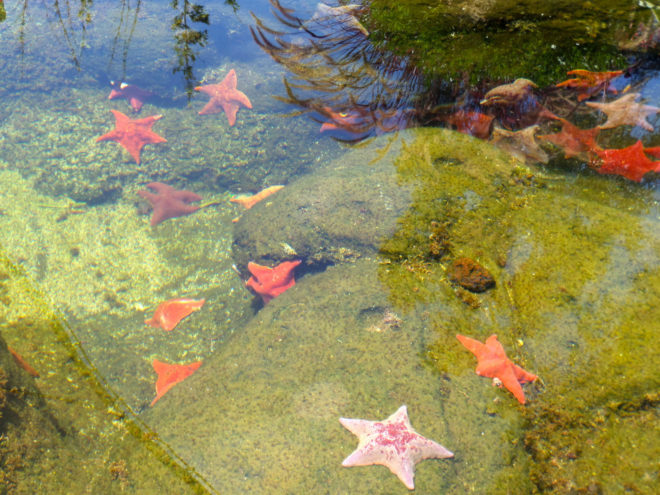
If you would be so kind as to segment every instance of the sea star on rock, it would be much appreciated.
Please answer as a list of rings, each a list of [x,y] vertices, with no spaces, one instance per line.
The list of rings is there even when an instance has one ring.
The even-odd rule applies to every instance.
[[[471,338],[461,335],[456,336],[461,343],[477,357],[478,361],[476,372],[478,375],[493,378],[493,384],[507,388],[518,400],[521,404],[525,404],[525,398],[521,383],[532,382],[539,377],[526,371],[512,362],[507,356],[501,343],[497,340],[497,336],[493,334],[483,343]]]
[[[231,198],[230,197],[230,202],[239,204],[245,208],[248,209],[252,208],[253,206],[267,197],[271,195],[284,188],[284,185],[274,185],[269,187],[268,187],[257,193],[253,195],[241,195]]]
[[[159,327],[166,331],[170,331],[174,329],[179,322],[195,311],[201,309],[205,302],[205,299],[198,300],[186,298],[174,298],[159,304],[152,318],[145,320],[145,324],[155,327]]]
[[[533,91],[538,86],[530,80],[523,78],[519,78],[511,83],[503,84],[495,87],[488,91],[480,102],[480,104],[485,106],[496,105],[512,105],[517,104],[529,98],[535,98]]]
[[[168,391],[177,384],[192,375],[201,365],[203,361],[199,361],[188,364],[170,364],[154,359],[152,363],[153,368],[158,376],[156,383],[156,396],[150,405],[152,406]]]
[[[501,148],[524,161],[547,163],[549,159],[546,153],[539,146],[535,139],[535,135],[539,128],[539,125],[533,125],[517,131],[512,131],[499,127],[494,127],[491,137],[491,143]]]
[[[250,288],[262,298],[264,304],[276,297],[295,285],[294,270],[301,263],[301,259],[292,261],[285,261],[272,268],[260,265],[253,262],[248,263],[248,269],[252,275],[246,283],[246,287]]]
[[[153,226],[157,225],[165,220],[181,216],[188,215],[198,210],[200,206],[188,204],[203,199],[194,192],[183,190],[177,190],[173,187],[169,185],[157,182],[153,182],[146,185],[146,187],[155,191],[156,193],[146,190],[142,190],[138,191],[138,195],[149,201],[153,208],[153,213],[150,224]]]
[[[358,419],[339,418],[340,423],[359,438],[359,444],[356,450],[343,461],[342,465],[346,467],[379,464],[388,467],[404,484],[410,490],[414,490],[414,469],[416,464],[424,459],[437,458],[451,458],[454,454],[441,445],[418,434],[412,427],[407,414],[407,409],[405,404],[384,421],[373,421]]]
[[[123,113],[115,110],[111,110],[116,120],[115,125],[115,129],[97,138],[97,142],[110,140],[115,141],[125,148],[137,163],[140,164],[140,154],[141,150],[145,144],[165,143],[167,140],[152,131],[153,124],[163,116],[157,115],[139,119],[131,119]]]
[[[606,114],[608,118],[606,122],[598,127],[602,129],[608,129],[624,125],[639,126],[649,131],[653,131],[654,127],[646,120],[649,116],[654,115],[660,112],[660,108],[658,107],[636,103],[635,100],[641,95],[638,93],[630,93],[612,102],[608,103],[586,102],[588,106],[600,110]]]
[[[601,149],[596,142],[596,138],[601,128],[596,127],[591,129],[580,129],[564,118],[559,119],[562,124],[561,132],[545,135],[539,135],[537,139],[544,139],[562,148],[566,158],[576,157],[586,153],[596,151]]]
[[[481,139],[487,139],[491,132],[493,116],[481,112],[462,109],[460,109],[443,119],[450,125],[456,128],[458,132],[474,136]]]
[[[228,118],[229,125],[234,126],[236,119],[236,115],[240,105],[244,106],[251,109],[252,105],[247,96],[242,92],[237,89],[237,78],[235,70],[231,69],[223,81],[218,84],[213,84],[195,87],[194,89],[210,96],[210,99],[199,113],[200,115],[217,113],[223,110]]]
[[[578,101],[582,101],[601,91],[605,92],[610,91],[616,94],[618,92],[610,82],[615,78],[623,74],[622,70],[612,71],[594,72],[586,70],[578,69],[569,71],[568,70],[567,75],[573,75],[577,77],[556,84],[556,87],[565,87],[577,89],[578,93]]]

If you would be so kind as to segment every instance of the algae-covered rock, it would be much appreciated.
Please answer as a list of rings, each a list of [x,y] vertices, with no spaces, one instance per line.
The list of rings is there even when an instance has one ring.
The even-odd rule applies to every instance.
[[[397,169],[386,191],[394,190],[394,178],[406,194],[392,195],[392,212],[402,212],[398,219],[386,214],[383,233],[394,227],[388,238],[373,236],[378,226],[366,222],[359,230],[351,229],[355,217],[344,213],[348,208],[329,209],[321,199],[314,210],[336,213],[327,223],[345,226],[328,229],[321,215],[316,222],[303,220],[298,211],[311,202],[309,197],[298,203],[298,182],[288,186],[287,192],[244,214],[235,246],[238,261],[253,257],[277,261],[287,256],[277,249],[281,242],[290,244],[302,259],[318,259],[314,241],[321,239],[322,246],[353,246],[356,257],[373,258],[380,239],[379,279],[388,303],[373,302],[374,308],[386,308],[408,323],[424,317],[423,345],[412,359],[439,372],[436,389],[467,396],[469,401],[455,415],[462,418],[475,408],[482,419],[461,425],[462,439],[468,444],[484,430],[479,422],[492,416],[509,418],[506,437],[494,446],[508,459],[506,469],[492,470],[486,461],[482,474],[492,482],[484,493],[508,493],[515,480],[530,479],[540,491],[561,492],[602,488],[648,492],[656,480],[653,447],[658,433],[648,429],[656,416],[660,366],[657,336],[660,289],[660,243],[656,181],[643,187],[620,178],[602,177],[588,170],[582,173],[530,168],[484,142],[452,132],[424,129],[400,134],[402,141],[383,161],[384,167]],[[457,344],[455,333],[462,333],[481,340],[496,333],[513,361],[541,377],[535,384],[526,387],[528,406],[519,406],[511,395],[474,374],[475,359]],[[446,272],[454,258],[469,257],[487,269],[497,281],[497,286],[484,294],[470,294],[453,287]],[[293,383],[310,376],[321,358],[303,347],[293,369],[286,370]],[[341,328],[351,305],[343,299],[316,319]],[[318,191],[342,166],[334,164],[315,175],[300,179],[306,191]],[[347,204],[364,186],[353,188],[349,179],[329,197],[320,197],[329,204]],[[307,274],[286,295],[295,309],[299,294],[310,291]],[[335,294],[361,294],[338,278],[327,290]],[[285,340],[291,330],[310,325],[288,322],[280,337]],[[246,226],[260,224],[267,234],[247,233]],[[348,167],[364,154],[362,150],[344,160]],[[305,299],[302,311],[316,311],[313,301]],[[366,172],[379,178],[377,159]],[[372,243],[358,242],[364,232],[371,232]],[[246,356],[260,351],[243,342]],[[259,318],[267,315],[279,304],[275,299]],[[637,448],[634,456],[622,455],[623,448]],[[380,204],[364,202],[359,206],[367,211]],[[388,361],[394,351],[387,350],[381,359]],[[373,322],[372,328],[389,328],[381,322]],[[458,467],[455,475],[465,480],[466,474]],[[293,318],[283,311],[277,318]],[[471,457],[469,462],[482,463],[482,459]],[[527,455],[516,449],[525,444]],[[332,345],[322,340],[319,349]],[[373,392],[360,392],[361,399]],[[291,225],[298,219],[304,226]]]
[[[243,213],[234,230],[233,255],[239,267],[244,268],[250,260],[268,265],[285,257],[306,259],[308,263],[322,265],[353,260],[359,257],[376,255],[383,240],[392,235],[397,221],[410,201],[411,188],[399,186],[392,160],[401,144],[397,141],[391,144],[391,152],[379,159],[382,154],[380,147],[369,147],[354,151],[315,172],[302,177],[282,190]]]
[[[566,70],[577,68],[595,70],[604,70],[626,65],[626,61],[619,50],[619,42],[630,41],[640,23],[652,23],[654,7],[638,8],[639,3],[632,0],[613,0],[594,2],[519,0],[465,0],[426,2],[409,1],[375,0],[369,3],[369,15],[364,20],[370,32],[370,39],[376,50],[380,48],[408,59],[427,76],[448,79],[469,77],[472,82],[487,80],[512,80],[519,77],[529,77],[542,86],[553,84],[565,75]]]
[[[428,313],[418,312],[396,317],[379,282],[377,261],[363,259],[330,267],[325,272],[304,276],[293,288],[269,302],[252,321],[182,385],[174,388],[144,417],[187,462],[195,467],[214,486],[227,493],[400,493],[407,489],[384,467],[343,468],[340,462],[357,447],[357,438],[340,426],[339,417],[381,420],[406,403],[414,429],[457,453],[453,460],[426,460],[416,466],[415,493],[463,493],[467,485],[492,487],[489,473],[504,472],[526,462],[522,446],[506,439],[522,420],[517,403],[503,400],[495,414],[485,414],[483,405],[475,406],[472,399],[482,387],[466,369],[440,374],[422,358],[427,343],[434,338]],[[507,477],[521,494],[531,488],[521,469]],[[447,351],[456,359],[458,348]]]
[[[159,493],[176,495],[204,493],[203,482],[194,471],[181,466],[148,429],[125,414],[123,404],[102,388],[90,368],[82,362],[59,318],[48,308],[43,296],[28,280],[24,271],[12,264],[0,249],[0,404],[0,493],[18,494],[31,493],[67,494],[76,493]],[[18,365],[6,346],[5,339],[39,375],[36,379]]]
[[[362,256],[373,256],[381,252],[409,255],[412,250],[427,249],[434,227],[430,224],[451,206],[454,199],[468,208],[481,202],[480,195],[495,194],[500,185],[509,181],[512,173],[521,166],[499,150],[467,136],[451,131],[433,129],[400,132],[397,138],[384,138],[363,149],[355,150],[316,172],[301,178],[243,214],[234,231],[234,258],[240,268],[249,262],[272,263],[285,257],[305,259],[308,263],[321,265],[352,260]],[[435,136],[436,146],[447,153],[433,158],[436,162],[444,160],[461,173],[456,174],[465,186],[478,181],[479,194],[467,189],[464,198],[447,198],[447,193],[442,191],[426,201],[416,199],[430,188],[434,193],[438,191],[440,176],[419,177],[414,169],[396,171],[395,162],[405,150],[406,144],[411,136]],[[429,219],[429,224],[420,230],[410,217]]]

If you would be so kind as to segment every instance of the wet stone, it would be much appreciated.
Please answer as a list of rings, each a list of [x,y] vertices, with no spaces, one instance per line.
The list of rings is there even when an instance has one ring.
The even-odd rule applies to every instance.
[[[487,269],[472,259],[463,257],[455,260],[452,264],[449,271],[451,281],[472,292],[481,293],[495,286],[495,281],[493,277]]]

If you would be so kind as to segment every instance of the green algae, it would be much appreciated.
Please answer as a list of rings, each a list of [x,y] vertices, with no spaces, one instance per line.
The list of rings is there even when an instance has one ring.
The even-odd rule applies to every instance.
[[[521,164],[498,167],[498,180],[489,179],[495,158],[463,136],[449,137],[429,130],[407,145],[396,163],[402,180],[418,184],[410,210],[401,219],[398,232],[382,248],[389,261],[381,266],[380,278],[390,290],[390,303],[405,314],[443,300],[454,290],[444,276],[444,264],[455,255],[475,257],[496,274],[497,288],[478,297],[478,309],[455,311],[456,304],[464,304],[459,294],[446,306],[434,327],[438,339],[427,347],[426,361],[443,373],[470,366],[466,359],[446,350],[456,346],[454,335],[461,332],[482,337],[497,332],[513,360],[522,366],[539,374],[542,381],[527,390],[531,403],[522,410],[518,423],[523,435],[517,437],[517,446],[530,453],[534,462],[524,463],[538,490],[559,493],[596,487],[615,491],[633,488],[641,493],[650,493],[658,478],[652,460],[657,457],[658,430],[648,428],[656,414],[660,369],[657,341],[660,289],[658,206],[652,191],[627,182],[593,176],[562,178],[550,171],[530,170],[532,186],[519,182]],[[436,221],[446,224],[450,255],[438,261],[429,256],[431,222]],[[401,243],[410,237],[419,241],[406,255]],[[489,493],[505,492],[505,482],[496,481]],[[622,451],[633,442],[636,455],[628,456]],[[467,191],[480,200],[467,206]],[[464,146],[471,160],[461,154]]]
[[[511,80],[521,77],[530,78],[542,86],[553,84],[563,79],[567,70],[575,69],[604,70],[626,66],[626,61],[618,47],[619,42],[630,39],[640,21],[649,21],[652,17],[650,10],[640,9],[634,14],[637,1],[617,0],[606,2],[544,1],[468,1],[442,2],[373,0],[368,15],[364,20],[371,33],[370,38],[377,50],[379,47],[407,58],[427,76],[450,80],[468,78],[473,84],[483,80]]]
[[[50,493],[150,493],[195,494],[208,493],[201,478],[169,451],[166,445],[158,441],[139,421],[126,415],[125,406],[102,385],[89,365],[57,315],[49,309],[42,294],[31,285],[24,271],[9,261],[4,252],[0,252],[0,285],[3,295],[0,311],[0,327],[2,334],[39,373],[39,378],[33,378],[15,364],[6,349],[4,339],[0,339],[0,363],[6,379],[0,429],[2,433],[0,475],[6,493],[39,493],[46,487]]]

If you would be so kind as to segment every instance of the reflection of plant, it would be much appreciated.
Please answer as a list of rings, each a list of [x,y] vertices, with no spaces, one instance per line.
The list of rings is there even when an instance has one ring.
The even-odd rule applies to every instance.
[[[171,5],[173,9],[181,8],[180,12],[175,15],[171,26],[174,33],[175,43],[174,49],[177,55],[177,61],[178,65],[173,69],[174,73],[179,72],[183,73],[187,91],[189,95],[192,93],[195,82],[193,72],[193,64],[196,59],[196,52],[192,49],[197,45],[200,47],[205,47],[208,39],[208,33],[206,29],[198,30],[192,27],[192,23],[201,23],[209,26],[209,15],[206,11],[204,6],[190,2],[189,0],[183,0],[180,4],[179,0],[172,0]]]
[[[93,4],[93,0],[79,0],[79,5],[74,18],[69,0],[64,1],[61,8],[59,0],[54,0],[52,5],[57,21],[61,27],[64,38],[70,52],[71,58],[76,67],[80,69],[80,58],[83,48],[89,48],[86,41],[87,27],[92,20],[91,8]],[[26,18],[29,4],[29,0],[23,0],[23,5],[21,11],[21,17],[19,31],[19,41],[21,48],[21,55],[24,55],[25,49],[25,36]],[[79,42],[74,39],[75,35],[76,27],[73,22],[77,16],[79,22],[80,36]],[[0,0],[0,23],[6,18],[3,1]]]
[[[404,58],[394,56],[383,50],[374,49],[368,39],[368,26],[363,26],[361,22],[368,21],[368,5],[327,8],[320,10],[310,19],[304,19],[295,15],[294,11],[281,5],[278,0],[270,0],[275,18],[288,32],[271,29],[253,14],[256,24],[251,30],[256,43],[276,61],[288,69],[291,77],[284,80],[287,96],[277,98],[303,109],[298,113],[313,112],[332,122],[332,128],[339,128],[361,137],[373,131],[386,131],[404,125],[409,113],[403,111],[417,87],[419,74]]]

